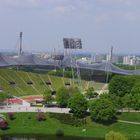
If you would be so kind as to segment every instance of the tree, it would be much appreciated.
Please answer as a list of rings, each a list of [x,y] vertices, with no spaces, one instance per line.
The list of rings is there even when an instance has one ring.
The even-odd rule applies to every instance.
[[[85,95],[86,97],[90,99],[90,98],[94,98],[98,96],[98,93],[96,93],[93,87],[91,87],[87,89]]]
[[[57,92],[56,98],[57,104],[61,107],[67,107],[68,103],[68,99],[69,99],[71,95],[78,93],[80,93],[79,89],[77,87],[73,87],[65,88],[67,87],[64,87],[60,88]]]
[[[136,82],[138,83],[135,83],[131,91],[131,94],[140,94],[140,82]]]
[[[134,96],[136,100],[136,102],[134,106],[135,111],[136,110],[140,110],[140,94],[135,94]]]
[[[4,92],[0,93],[0,102],[2,102],[8,98],[9,97],[7,93],[2,93]]]
[[[52,91],[48,89],[46,90],[45,91],[43,97],[45,102],[49,104],[50,102],[51,104],[53,100]]]
[[[131,94],[126,94],[123,98],[123,107],[128,108],[133,108],[136,101],[133,95]]]
[[[91,116],[92,120],[102,123],[108,124],[109,123],[113,122],[116,118],[116,109],[114,105],[110,100],[111,99],[97,99],[93,101],[90,106]]]
[[[61,107],[67,107],[68,103],[68,99],[70,98],[69,92],[68,94],[68,89],[64,87],[63,87],[59,89],[57,93],[56,98],[57,104]]]
[[[111,101],[117,109],[121,109],[123,105],[123,103],[121,97],[114,94],[103,93],[102,95],[101,93],[100,97],[99,95],[100,99],[107,99]]]
[[[123,105],[123,101],[122,98],[124,97],[117,96],[114,94],[110,94],[109,97],[113,104],[115,105],[116,109],[122,109]]]
[[[105,135],[105,140],[128,140],[125,136],[118,132],[115,132],[111,131]]]
[[[72,111],[74,116],[81,118],[84,117],[88,107],[88,103],[86,99],[82,94],[76,93],[77,94],[73,94],[70,98],[68,104],[69,107]]]
[[[126,94],[132,93],[131,92],[131,90],[134,84],[136,79],[133,77],[131,77],[127,76],[129,77],[125,76],[114,76],[111,80],[109,84],[109,92],[110,94],[114,94],[118,96],[122,97]]]
[[[127,94],[122,98],[123,102],[123,107],[130,109],[131,108],[132,109],[136,109],[136,110],[140,109],[140,95],[138,94]]]

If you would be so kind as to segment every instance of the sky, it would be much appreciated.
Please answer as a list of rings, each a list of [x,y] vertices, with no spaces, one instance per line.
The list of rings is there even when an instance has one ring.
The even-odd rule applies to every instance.
[[[19,37],[19,32],[22,31],[23,33],[23,51],[33,51],[42,52],[53,51],[55,47],[56,51],[63,51],[63,37],[78,38],[82,39],[83,48],[82,52],[99,53],[106,53],[110,51],[110,48],[113,44],[115,53],[129,53],[131,54],[140,53],[140,0],[0,0],[0,51],[18,51]]]

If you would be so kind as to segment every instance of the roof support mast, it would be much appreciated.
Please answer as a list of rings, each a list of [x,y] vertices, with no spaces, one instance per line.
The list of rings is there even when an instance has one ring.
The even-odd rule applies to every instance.
[[[113,56],[113,46],[111,46],[110,55],[109,61],[110,61],[110,62],[107,62],[106,63],[106,75],[107,73],[106,78],[106,83],[110,82],[109,81],[109,73],[110,75],[109,71],[110,67],[109,69],[109,64],[111,61],[112,64],[113,60],[112,62]]]
[[[22,38],[23,34],[24,33],[20,32],[20,44],[19,55],[23,54],[22,53]]]
[[[20,33],[20,37],[19,35],[20,40],[19,45],[19,56],[22,55],[22,37],[23,33],[21,31]],[[20,69],[20,66],[17,66],[17,71],[21,70]]]
[[[113,56],[113,46],[111,46],[110,59],[111,63],[112,62]]]

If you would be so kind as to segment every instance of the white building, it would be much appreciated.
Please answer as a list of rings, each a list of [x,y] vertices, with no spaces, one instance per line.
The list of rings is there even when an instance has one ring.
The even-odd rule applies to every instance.
[[[140,64],[140,58],[135,56],[124,56],[123,59],[123,64],[127,65],[131,65]]]

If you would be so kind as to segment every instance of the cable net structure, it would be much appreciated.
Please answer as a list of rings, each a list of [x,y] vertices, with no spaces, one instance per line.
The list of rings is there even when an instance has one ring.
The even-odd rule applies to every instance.
[[[21,55],[15,58],[14,57],[10,57],[6,55],[0,54],[0,65],[1,69],[2,67],[19,66],[52,66],[60,68],[63,67],[70,67],[77,68],[77,67],[81,69],[97,70],[101,71],[114,73],[118,74],[127,75],[140,75],[140,69],[134,70],[125,70],[118,67],[111,63],[111,61],[107,61],[102,63],[89,64],[82,62],[76,62],[76,60],[72,59],[71,61],[71,57],[67,56],[64,57],[60,65],[59,60],[55,60],[52,58],[45,60],[47,59],[42,59],[33,54],[23,55]]]

